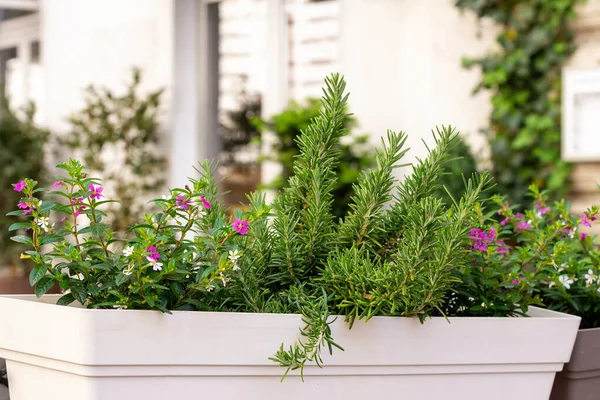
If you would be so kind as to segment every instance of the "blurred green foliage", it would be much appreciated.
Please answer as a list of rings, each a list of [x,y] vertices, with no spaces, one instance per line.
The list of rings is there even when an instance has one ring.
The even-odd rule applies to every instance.
[[[293,175],[293,164],[295,156],[299,154],[297,139],[314,118],[318,116],[321,110],[321,101],[311,98],[302,103],[292,101],[287,109],[268,120],[255,119],[255,125],[263,132],[267,131],[273,133],[275,138],[272,148],[273,154],[263,154],[262,159],[279,163],[283,168],[281,176],[272,182],[266,184],[264,188],[275,189],[280,189],[287,186],[289,177]],[[354,135],[350,134],[347,141],[339,144],[340,156],[337,171],[338,176],[334,191],[333,213],[337,218],[347,214],[349,207],[350,198],[353,193],[352,185],[357,181],[361,170],[370,168],[374,166],[375,158],[373,147],[368,141],[369,135]],[[344,127],[350,131],[356,124],[356,120],[349,115],[344,122]]]
[[[457,0],[457,7],[474,11],[479,18],[490,18],[502,28],[497,36],[498,49],[482,57],[464,59],[463,63],[466,68],[477,67],[482,71],[482,78],[474,92],[484,89],[491,91],[493,110],[489,119],[489,127],[484,130],[490,144],[493,167],[491,172],[497,184],[497,190],[506,196],[509,203],[523,205],[531,183],[548,190],[557,198],[565,195],[571,165],[561,160],[560,153],[561,125],[561,69],[576,49],[571,22],[575,15],[574,9],[579,0]]]
[[[27,177],[34,179],[42,184],[46,181],[44,174],[44,148],[49,136],[48,132],[36,126],[33,120],[36,108],[31,103],[22,115],[17,116],[15,112],[11,110],[3,90],[1,90],[0,101],[0,186],[2,190],[0,197],[0,266],[11,265],[19,265],[19,254],[24,249],[23,245],[10,240],[14,233],[8,231],[8,227],[14,222],[14,216],[9,220],[6,213],[14,210],[21,197],[19,192],[13,190],[11,185]]]

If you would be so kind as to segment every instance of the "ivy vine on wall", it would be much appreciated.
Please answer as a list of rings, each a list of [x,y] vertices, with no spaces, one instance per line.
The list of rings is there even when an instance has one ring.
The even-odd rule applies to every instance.
[[[465,68],[476,67],[481,68],[482,78],[475,90],[487,89],[491,91],[493,111],[490,116],[489,127],[484,130],[490,144],[493,166],[492,173],[497,183],[497,190],[508,197],[512,203],[524,204],[527,187],[533,182],[542,188],[551,190],[557,197],[565,194],[571,166],[560,159],[561,121],[561,69],[575,50],[574,33],[570,24],[575,15],[574,7],[582,0],[456,0],[457,7],[474,11],[480,19],[491,18],[502,28],[497,36],[498,50],[479,58],[470,58],[463,61]]]

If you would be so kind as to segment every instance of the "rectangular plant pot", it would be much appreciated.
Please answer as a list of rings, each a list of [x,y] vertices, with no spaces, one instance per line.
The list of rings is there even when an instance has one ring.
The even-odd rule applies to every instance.
[[[443,318],[433,318],[422,324],[415,318],[375,317],[367,323],[357,322],[351,331],[341,317],[332,326],[334,339],[346,349],[324,357],[325,367],[308,366],[305,370],[305,383],[295,373],[280,382],[284,369],[267,360],[283,342],[288,346],[299,339],[300,315],[205,312],[175,312],[171,315],[153,311],[117,310],[93,310],[55,305],[58,296],[48,295],[38,300],[33,296],[0,296],[0,356],[7,359],[11,400],[71,399],[84,400],[169,400],[205,398],[261,400],[268,399],[361,399],[398,398],[416,400],[502,400],[511,399],[548,400],[555,375],[570,358],[580,318],[532,307],[529,318],[450,318],[450,323]]]
[[[600,398],[600,328],[591,329],[579,330],[571,357],[570,361],[565,366],[562,372],[558,373],[553,387],[551,400],[596,400]]]

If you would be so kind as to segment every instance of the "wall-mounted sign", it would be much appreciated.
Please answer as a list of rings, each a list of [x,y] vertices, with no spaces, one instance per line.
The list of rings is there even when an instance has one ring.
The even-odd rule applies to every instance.
[[[563,69],[562,118],[562,158],[567,161],[600,161],[600,68],[593,69]]]

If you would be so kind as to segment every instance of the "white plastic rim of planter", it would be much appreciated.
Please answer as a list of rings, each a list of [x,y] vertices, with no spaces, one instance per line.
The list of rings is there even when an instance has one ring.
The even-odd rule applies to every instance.
[[[433,318],[422,324],[415,318],[374,317],[367,323],[357,321],[351,331],[341,317],[332,326],[334,339],[346,349],[324,357],[325,367],[308,366],[305,370],[305,383],[295,373],[280,382],[284,369],[267,360],[284,342],[287,347],[299,339],[300,315],[199,312],[175,312],[171,315],[153,311],[119,310],[92,310],[54,305],[58,296],[0,296],[0,356],[7,359],[11,400],[133,400],[170,400],[207,398],[260,400],[269,399],[305,400],[310,399],[363,399],[394,398],[416,400],[502,400],[510,399],[547,400],[557,371],[569,360],[579,325],[580,318],[536,308],[530,310],[530,318],[450,318],[450,323],[443,318]]]

